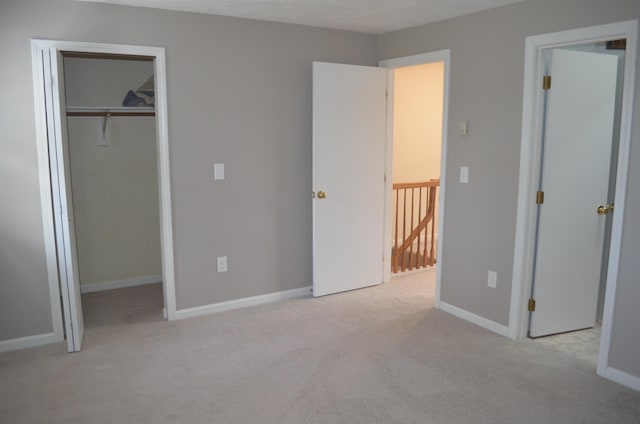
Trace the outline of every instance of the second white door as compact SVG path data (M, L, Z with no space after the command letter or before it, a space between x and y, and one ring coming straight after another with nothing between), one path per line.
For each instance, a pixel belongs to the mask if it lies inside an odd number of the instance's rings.
M606 217L597 213L598 205L607 203L613 131L618 57L612 55L557 49L551 51L551 88L548 94L546 128L542 168L542 187L544 202L540 207L540 211L533 296L536 302L535 309L531 316L529 335L535 337L591 327L595 325Z

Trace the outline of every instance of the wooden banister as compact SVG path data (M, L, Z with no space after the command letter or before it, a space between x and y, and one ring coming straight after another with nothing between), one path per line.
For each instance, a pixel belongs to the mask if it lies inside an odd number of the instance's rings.
M393 184L396 204L395 211L394 251L392 257L392 272L398 272L398 268L402 271L434 265L436 261L435 254L435 226L437 189L440 183L439 179L428 181ZM402 230L401 243L399 243L400 236L399 229L400 220L402 220ZM415 215L416 207L416 197L417 199L417 224ZM426 191L426 197L423 202L423 191ZM424 247L421 239L424 233ZM417 241L417 245L414 253L414 246ZM400 207L402 197L402 209ZM410 228L407 230L407 223ZM423 203L425 207L423 213Z
M429 210L427 214L413 230L409 236L405 239L403 243L399 248L400 252L410 248L411 244L418 238L420 234L427 226L433 218L435 208L429 206ZM431 192L430 195L431 198ZM398 253L395 254L398 255Z
M405 189L416 188L439 187L440 183L440 179L435 179L423 182L400 183L393 183L393 190Z

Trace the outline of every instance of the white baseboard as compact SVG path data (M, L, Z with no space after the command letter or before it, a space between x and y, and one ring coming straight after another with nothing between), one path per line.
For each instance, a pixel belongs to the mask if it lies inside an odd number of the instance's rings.
M485 318L441 301L439 307L442 310L462 319L470 322L504 337L509 337L509 329L508 327Z
M0 352L10 351L29 348L62 341L63 339L52 332L38 335L29 336L8 340L0 341Z
M640 391L640 377L635 376L611 367L607 367L603 370L598 369L598 374L602 377L610 380L636 391Z
M81 293L88 293L107 290L129 287L162 282L162 275L151 275L120 280L108 281L81 285Z
M311 286L301 288L283 291L262 295L244 298L223 302L184 309L176 311L176 319L182 319L212 314L219 312L263 304L288 299L304 297L311 295Z

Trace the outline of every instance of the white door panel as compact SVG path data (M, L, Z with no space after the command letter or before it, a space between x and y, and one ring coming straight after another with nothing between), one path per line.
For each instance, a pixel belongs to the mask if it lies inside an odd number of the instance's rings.
M46 85L52 88L46 97L48 121L53 123L49 128L49 137L53 137L54 142L49 144L56 149L50 151L50 155L52 178L52 191L56 220L56 236L58 255L59 273L64 313L68 352L80 351L84 333L84 329L74 223L69 156L69 150L67 127L63 59L59 53L52 49L49 53L49 67L50 83Z
M534 337L592 327L595 323L606 216L597 214L597 206L607 202L618 60L616 56L568 50L554 49L551 56L552 85L548 95L546 128L542 174L542 189L545 201L540 210L533 296L536 301L536 309L531 315L530 336Z
M385 144L386 130L386 92L387 70L380 68L315 62L313 66L313 189L315 193L322 191L327 193L326 198L321 199L316 195L313 201L313 294L318 296L360 288L381 283L383 276L383 256Z

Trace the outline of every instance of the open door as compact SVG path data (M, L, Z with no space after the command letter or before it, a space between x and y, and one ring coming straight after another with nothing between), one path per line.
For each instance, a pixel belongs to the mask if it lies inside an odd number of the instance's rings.
M45 104L47 115L49 147L49 156L51 171L51 186L53 203L57 252L61 294L63 302L64 317L68 351L73 352L80 351L83 339L84 329L77 255L73 214L73 205L71 185L68 142L63 61L61 54L55 49L46 49L44 53Z
M380 284L383 279L383 241L385 185L386 98L387 70L382 68L314 62L313 70L313 296L320 296Z
M548 92L540 190L544 192L543 204L539 205L539 217L533 288L535 311L531 313L529 336L535 337L593 327L595 320L605 234L606 213L613 209L607 205L613 133L618 58L611 55L555 48L551 52L551 87Z

